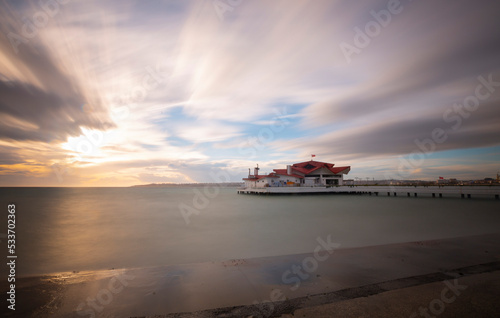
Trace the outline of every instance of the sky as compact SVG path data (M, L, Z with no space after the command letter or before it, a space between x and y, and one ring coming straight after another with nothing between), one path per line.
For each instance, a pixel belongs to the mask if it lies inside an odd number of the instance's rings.
M435 180L439 178L478 179L495 176L500 167L500 2L463 0L312 1L217 0L117 1L59 0L27 1L2 0L0 10L0 186L125 186L153 183L240 181L258 163L262 173L311 159L352 167L347 178Z

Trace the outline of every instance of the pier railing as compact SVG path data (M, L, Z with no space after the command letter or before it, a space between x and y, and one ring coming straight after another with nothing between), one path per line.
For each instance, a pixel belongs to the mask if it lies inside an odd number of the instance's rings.
M499 199L500 193L500 186L395 186L389 185L385 186L368 186L351 185L347 186L316 186L286 187L247 188L240 188L237 193L254 194L305 194L328 193L360 194L394 196L410 196L415 197L419 196L444 197L459 197L463 198L482 197L487 197Z

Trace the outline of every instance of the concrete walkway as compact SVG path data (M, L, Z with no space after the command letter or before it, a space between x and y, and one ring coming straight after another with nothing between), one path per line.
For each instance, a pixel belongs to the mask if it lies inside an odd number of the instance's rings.
M465 317L500 317L500 271L490 272L460 278L456 281L449 282L454 286L458 286L457 290L451 291L448 284L442 282L438 282L394 290L371 296L336 302L319 306L315 306L299 309L293 313L293 317L304 317L311 318L334 317L356 318L369 317L373 318L392 317L407 317L411 318L424 317L438 317L442 318ZM292 317L291 315L287 314L280 317Z
M20 279L17 285L17 305L16 314L41 317L91 317L95 316L118 317L277 317L293 313L310 317L348 317L348 313L356 317L378 312L380 317L407 315L422 306L428 306L433 299L439 296L445 286L443 280L453 284L455 279L473 279L500 270L500 233L478 236L347 249L337 249L329 238L318 239L318 248L314 253L283 256L147 268L111 270L61 274L48 276ZM466 292L484 288L484 283L476 288L469 287L451 303L446 302L446 309L442 315L450 308L477 298L472 292L468 297ZM483 291L498 294L498 273L492 281L492 285ZM454 295L448 292L444 294L447 300ZM493 303L488 306L496 310ZM425 288L423 295L419 288ZM467 285L474 286L469 280ZM393 296L401 295L401 299Z

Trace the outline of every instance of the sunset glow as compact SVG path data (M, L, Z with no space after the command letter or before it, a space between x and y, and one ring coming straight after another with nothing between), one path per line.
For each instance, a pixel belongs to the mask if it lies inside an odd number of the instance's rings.
M0 6L0 186L125 186L157 182L212 182L209 171L230 171L234 181L238 181L258 162L264 171L309 159L314 152L317 160L352 166L351 178L383 178L435 180L440 176L463 179L494 177L500 168L500 29L498 25L498 2L486 1L487 6L473 1L448 2L412 1L391 2L381 1L234 1L233 7L220 8L212 1L53 1L54 5L45 8L37 1L4 1Z

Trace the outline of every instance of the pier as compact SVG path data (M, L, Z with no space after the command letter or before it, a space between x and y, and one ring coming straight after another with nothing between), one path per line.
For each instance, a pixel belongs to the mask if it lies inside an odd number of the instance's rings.
M363 194L377 196L383 196L430 197L434 198L455 197L466 199L477 198L490 198L499 200L500 196L500 186L344 186L322 187L315 186L311 187L299 186L301 187L265 187L261 188L245 187L239 188L236 193L241 194L274 195L322 194Z

